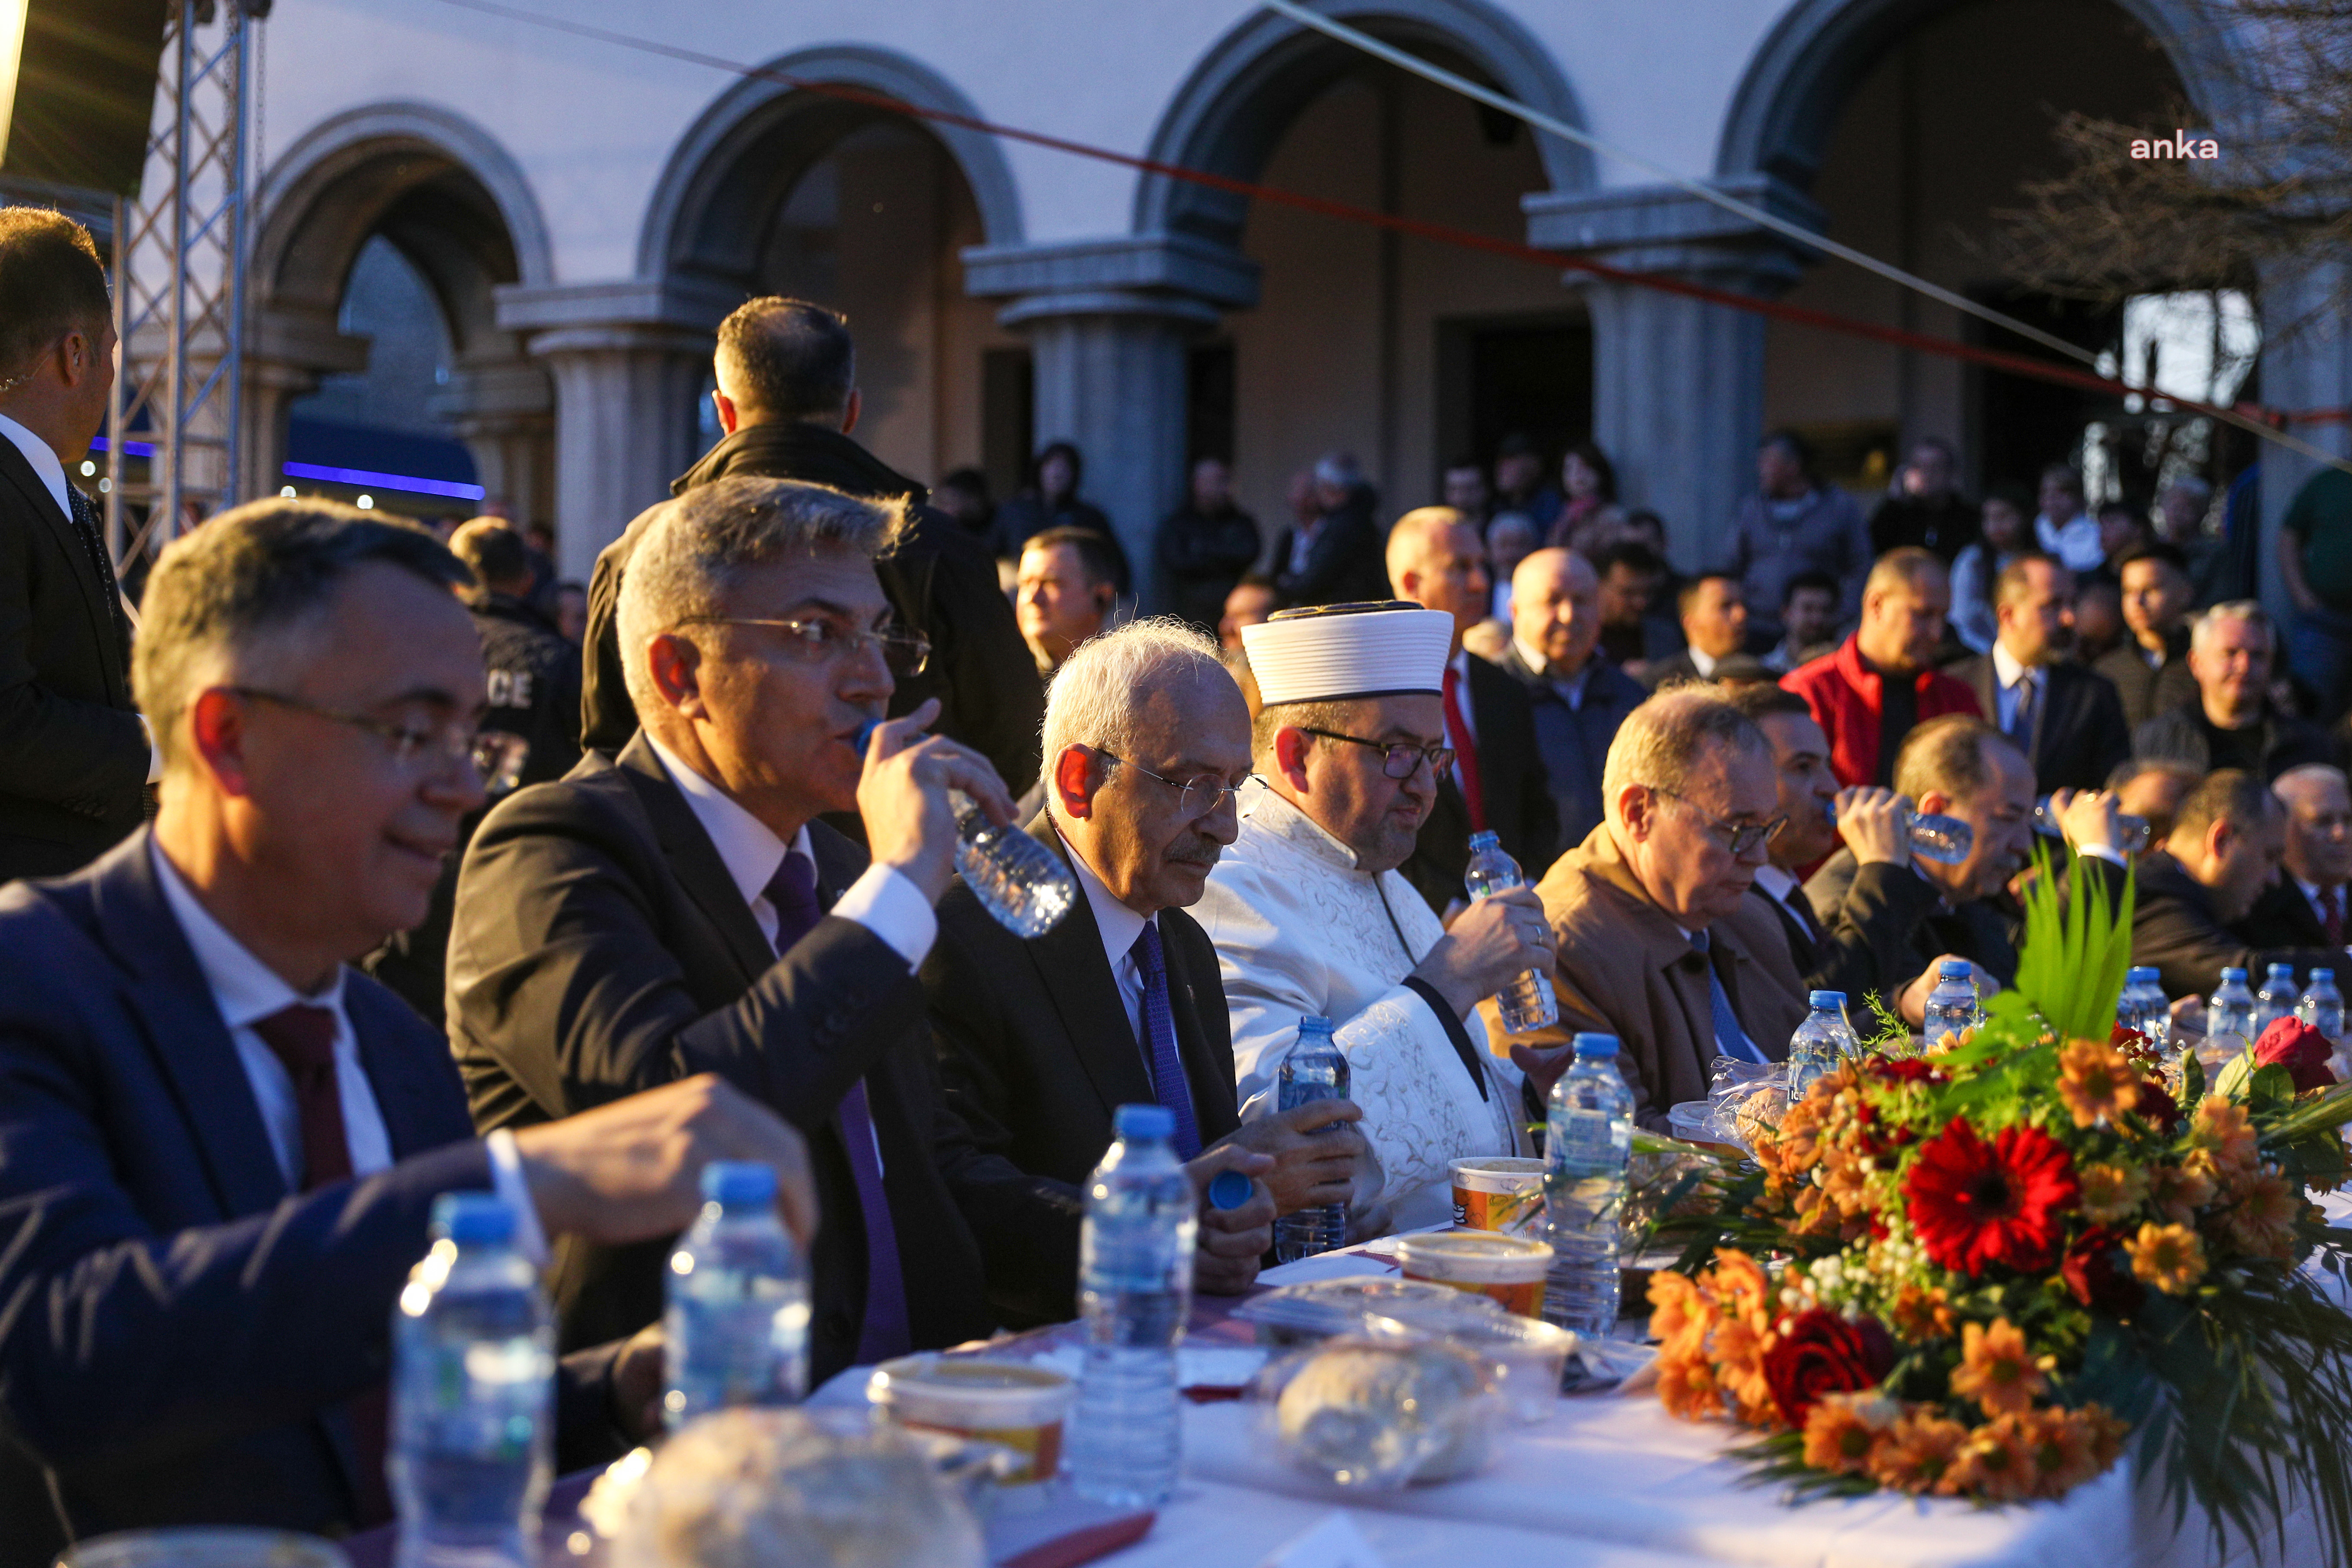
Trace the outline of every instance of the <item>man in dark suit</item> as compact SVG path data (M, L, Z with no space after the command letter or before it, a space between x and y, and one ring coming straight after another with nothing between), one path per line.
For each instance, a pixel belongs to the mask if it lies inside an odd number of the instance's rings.
M1741 580L1727 574L1707 572L1687 581L1676 594L1678 619L1686 647L1673 657L1651 663L1643 679L1653 691L1676 681L1715 679L1718 662L1748 650L1748 614Z
M2158 542L2133 546L2118 558L2121 612L2128 635L2119 646L2099 658L2092 668L2115 684L2128 724L2136 728L2151 717L2195 700L2199 690L2188 666L2189 641L2189 616L2195 596L2184 552L2169 542Z
M1995 594L1997 633L1992 651L1953 666L1950 674L1972 689L1983 711L2029 757L2040 792L2102 789L2111 771L2130 753L2130 732L2113 683L2067 658L2074 645L2074 578L2055 558L2038 552L2020 552L1999 574Z
M844 317L809 301L764 296L740 306L719 327L712 398L725 437L671 486L674 496L729 476L797 479L877 500L906 499L909 519L890 553L873 566L901 629L928 639L933 652L923 671L900 678L890 700L890 717L902 717L931 700L940 702L936 731L983 753L1018 793L1033 781L1043 689L989 553L950 516L929 504L926 489L895 471L851 438L863 406L855 381L855 348ZM637 726L617 637L617 603L630 556L657 508L641 514L597 559L590 585L583 721L583 744L613 753L626 744Z
M1778 918L1805 989L1834 989L1846 994L1857 1016L1864 1016L1864 997L1874 993L1915 1026L1921 1023L1936 965L1918 971L1914 945L1942 902L1938 890L1913 866L1906 819L1911 803L1892 792L1867 786L1841 789L1829 764L1829 742L1802 698L1776 686L1756 684L1727 690L1722 699L1754 720L1773 750L1784 826L1769 843L1770 860L1758 871L1749 898L1763 900ZM1801 882L1801 873L1838 851L1841 837L1858 867L1840 903L1816 910Z
M1569 550L1548 548L1529 553L1514 572L1511 637L1498 667L1519 681L1528 692L1538 752L1559 824L1559 842L1564 847L1580 843L1603 819L1602 776L1607 752L1618 728L1649 694L1600 649L1599 580L1591 564Z
M1362 1112L1349 1101L1325 1101L1241 1124L1228 1011L1214 947L1184 909L1199 901L1221 850L1239 835L1234 792L1251 774L1250 718L1239 690L1205 635L1146 621L1090 641L1058 675L1048 702L1043 765L1053 803L1029 830L1066 857L1084 895L1057 926L1026 942L1004 929L961 884L940 901L940 937L923 970L951 1129L943 1135L942 1170L981 1242L993 1303L1009 1324L1061 1321L1074 1315L1083 1183L1111 1141L1113 1110L1121 1103L1159 1102L1175 1118L1177 1151L1201 1182L1228 1167L1262 1178L1254 1204L1230 1211L1203 1209L1195 1275L1199 1289L1234 1295L1253 1282L1276 1215L1314 1204L1348 1204L1368 1146L1349 1126Z
M2307 764L2283 774L2272 787L2287 809L2281 876L2259 896L2252 910L2233 928L2251 946L2344 949L2347 935L2346 884L2352 879L2352 795L2342 770L2323 764Z
M1439 775L1436 805L1420 829L1413 854L1399 870L1440 916L1467 899L1464 885L1471 834L1492 829L1533 885L1558 852L1559 820L1537 746L1530 698L1518 681L1463 647L1464 635L1484 620L1491 605L1491 586L1478 534L1463 512L1433 506L1408 512L1391 529L1386 555L1390 583L1398 598L1451 615L1455 626L1441 697L1448 745L1456 752L1451 770Z
M763 1159L781 1167L790 1218L804 1235L814 1218L802 1142L770 1113L707 1078L486 1143L475 1139L446 1045L390 994L344 966L393 927L416 920L462 816L482 796L468 749L486 694L478 642L446 585L464 570L425 531L327 503L266 501L223 515L165 551L149 586L135 683L166 754L168 784L158 821L78 876L0 890L0 1423L38 1459L67 1533L215 1521L336 1533L389 1517L382 1467L391 1316L439 1194L489 1188L515 1207L526 1252L551 1232L623 1242L672 1231L697 1212L698 1168L711 1157ZM662 1359L651 1336L572 1361L558 1386L565 1463L588 1463L647 1430ZM21 1548L41 1523L12 1512L0 1543Z
M1381 540L1374 516L1377 497L1351 456L1334 452L1318 460L1309 477L1301 521L1278 534L1269 561L1283 605L1293 607L1360 602L1378 598L1383 590Z
M2182 801L2165 847L2137 861L2132 962L2158 968L2164 991L2172 998L2209 994L2218 984L2222 967L2243 966L2257 975L2271 963L2290 963L2302 976L2312 964L2339 968L2346 961L2342 947L2256 946L2232 928L2251 912L2263 890L2275 879L2285 841L2285 810L2259 776L2231 768L2213 773Z
M1013 802L984 757L923 729L935 705L878 726L861 752L859 733L887 708L897 667L915 673L923 650L898 637L871 563L903 521L903 508L790 481L733 478L693 489L658 510L621 588L619 634L642 729L615 759L593 752L562 782L520 790L489 812L465 856L448 962L450 1034L480 1128L528 1125L699 1071L715 1072L774 1109L809 1137L827 1222L813 1249L812 1381L852 1364L957 1342L989 1328L977 1252L930 1156L938 1089L916 969L929 952L959 836L948 793L960 789L999 824L1013 821ZM552 1281L567 1344L593 1342L649 1323L662 1311L664 1247L567 1249ZM872 857L814 817L855 808L870 836Z
M82 459L106 416L116 344L104 269L87 229L53 211L19 206L0 209L0 879L62 875L87 863L139 826L156 756L131 695L129 620L109 561L99 509L66 476Z

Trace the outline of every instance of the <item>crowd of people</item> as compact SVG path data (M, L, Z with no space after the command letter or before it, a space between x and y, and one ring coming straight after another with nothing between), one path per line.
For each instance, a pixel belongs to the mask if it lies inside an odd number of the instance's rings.
M1643 1125L1706 1093L1717 1059L1781 1060L1813 986L1878 997L1916 1025L1938 959L1965 958L1987 990L2014 980L2021 877L2105 878L2127 860L2121 816L2144 816L2134 949L2192 1015L2223 963L2332 963L2344 952L2352 800L2320 695L2283 682L2271 620L2218 575L2194 480L2176 482L2152 527L2128 510L2085 518L2071 469L2043 476L2038 516L2006 493L1962 502L1948 447L1924 442L1872 517L1816 475L1801 440L1769 437L1719 562L1678 579L1658 517L1620 507L1605 454L1571 447L1554 488L1529 443L1447 468L1441 503L1385 521L1362 471L1336 453L1299 477L1288 526L1265 541L1212 458L1155 536L1151 566L1175 614L1132 617L1134 573L1063 442L1040 454L1034 489L992 509L976 473L927 491L858 444L855 344L842 317L804 300L751 300L719 329L714 368L722 440L602 554L568 636L526 535L485 518L448 536L320 500L267 500L223 512L165 550L132 607L116 586L89 501L67 479L103 418L114 342L96 250L70 221L19 207L0 219L0 1511L79 1536L138 1525L231 1521L335 1533L381 1522L389 1314L440 1193L487 1188L512 1203L560 1315L562 1463L585 1465L644 1436L660 1374L663 1259L713 1158L770 1163L812 1266L811 1376L1073 1315L1084 1185L1123 1102L1167 1107L1190 1170L1250 1177L1251 1201L1201 1213L1198 1288L1246 1289L1281 1214L1344 1204L1353 1238L1444 1219L1453 1159L1523 1152L1572 1029L1613 1033ZM960 809L1025 829L1067 865L1082 897L1042 936L1014 935L955 876ZM1307 1016L1328 1017L1353 1072L1351 1099L1277 1110L1278 1063ZM1506 1037L1487 1001L1530 967L1553 977L1560 1030ZM1528 869L1531 887L1467 900L1467 838L1487 830ZM1912 811L1958 817L1974 842L1956 864L1912 853ZM2305 520L2314 593L2336 572L2328 501ZM2100 648L2083 613L2087 584L2111 584L2121 628ZM2042 796L2066 848L2040 868L2029 857Z

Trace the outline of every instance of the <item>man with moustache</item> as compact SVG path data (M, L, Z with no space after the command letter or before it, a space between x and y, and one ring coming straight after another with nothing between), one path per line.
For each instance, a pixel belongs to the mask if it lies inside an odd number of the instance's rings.
M1202 1186L1220 1170L1236 1169L1258 1180L1252 1202L1234 1209L1202 1208L1194 1278L1201 1291L1231 1296L1251 1285L1277 1214L1352 1200L1360 1172L1373 1193L1380 1184L1349 1100L1323 1101L1244 1123L1239 1121L1228 1010L1213 946L1185 910L1199 900L1212 868L1240 830L1234 795L1251 775L1248 709L1206 635L1172 618L1133 623L1089 641L1058 672L1048 697L1042 766L1048 803L1027 830L1066 858L1085 897L1051 930L1025 941L1007 930L961 884L940 900L940 936L922 971L949 1113L939 1162L981 1245L992 1305L1009 1326L1060 1321L1074 1316L1084 1182L1113 1138L1113 1110L1122 1103L1159 1103L1171 1113L1176 1151Z
M1215 947L1232 1020L1237 1092L1244 1122L1274 1114L1278 1068L1306 1016L1329 1018L1385 1182L1381 1194L1401 1229L1449 1218L1452 1160L1522 1152L1521 1125L1540 1110L1523 1099L1520 1071L1491 1051L1476 1005L1530 967L1550 963L1550 935L1532 891L1524 889L1478 900L1446 928L1396 870L1411 853L1453 754L1445 741L1441 681L1455 630L1451 615L1393 602L1284 612L1243 632L1263 703L1252 731L1255 778L1241 793L1239 835L1212 872L1194 916Z
M1771 749L1754 721L1706 689L1686 688L1654 697L1629 717L1610 749L1604 787L1608 818L1579 847L1562 856L1537 888L1555 938L1561 1030L1607 1032L1621 1040L1619 1066L1633 1091L1637 1124L1664 1131L1673 1104L1706 1098L1712 1062L1720 1056L1760 1064L1786 1060L1790 1036L1806 1014L1806 998L1775 917L1747 896L1782 823ZM1548 1088L1568 1064L1569 1052L1539 1053L1522 1045L1513 1054L1533 1079Z

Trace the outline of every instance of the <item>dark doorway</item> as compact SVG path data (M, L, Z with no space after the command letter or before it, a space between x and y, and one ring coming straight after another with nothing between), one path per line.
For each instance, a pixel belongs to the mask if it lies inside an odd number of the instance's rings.
M1230 340L1199 344L1191 350L1188 367L1187 463L1212 456L1231 464L1235 433L1235 353Z
M1971 366L1969 376L1980 489L2001 484L2020 486L2032 494L2043 467L2077 459L2085 427L2095 422L2112 423L2123 411L2109 395L2020 376L1990 367ZM2118 352L2122 340L2122 310L2063 300L2037 292L1996 289L1974 291L1979 301L2060 338L2093 351ZM1994 350L2056 362L2052 352L2003 328L1969 317L1969 337Z
M1000 500L1017 493L1025 484L1034 439L1034 367L1030 352L1024 346L983 350L982 398L982 460L992 496Z
M1545 454L1547 476L1554 476L1565 447L1590 437L1592 415L1592 339L1589 319L1574 314L1443 321L1439 323L1436 462L1442 466L1465 454L1490 465L1497 445L1507 434L1522 433ZM1431 474L1431 489L1436 489L1443 473Z

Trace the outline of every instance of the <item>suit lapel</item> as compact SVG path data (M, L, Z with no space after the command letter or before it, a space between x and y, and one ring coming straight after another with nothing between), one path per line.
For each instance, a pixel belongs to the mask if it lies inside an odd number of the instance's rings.
M142 828L99 864L91 886L93 907L105 941L132 981L124 993L145 1034L145 1043L178 1096L187 1129L201 1150L221 1212L233 1217L267 1211L287 1196L287 1187L240 1058L195 958L168 905L150 858L151 831Z
M1126 1014L1090 903L1082 891L1067 915L1048 931L1024 943L1040 986L1052 1002L1076 1058L1101 1100L1107 1116L1121 1103L1152 1103L1155 1100L1139 1046ZM1066 857L1071 853L1044 812L1028 825L1032 835Z
M1204 932L1183 912L1171 910L1161 912L1160 921L1169 974L1171 1010L1180 1050L1193 1099L1197 1125L1205 1144L1238 1124L1235 1074L1228 1036L1220 1053L1205 1023L1210 1012L1199 991L1209 987L1209 1002L1222 1011L1224 996L1213 962L1204 982L1194 979L1193 953L1209 945Z
M101 662L110 689L123 689L121 646L114 621L105 601L105 587L72 520L58 509L58 504L13 441L0 437L0 470L11 481L29 512L35 515L70 565L71 575L81 594L92 633L101 650Z
M1481 785L1489 826L1505 833L1515 854L1525 850L1517 841L1520 816L1517 788L1524 760L1516 754L1517 730L1509 721L1508 695L1496 685L1510 679L1476 655L1465 658L1472 717L1480 767Z
M462 1083L454 1069L454 1060L431 1032L404 1008L352 976L346 977L343 1005L354 1035L357 1052L387 1131L394 1160L400 1161L472 1135Z
M616 764L643 804L669 867L691 900L719 932L747 979L760 975L776 958L712 842L640 731L621 754Z

